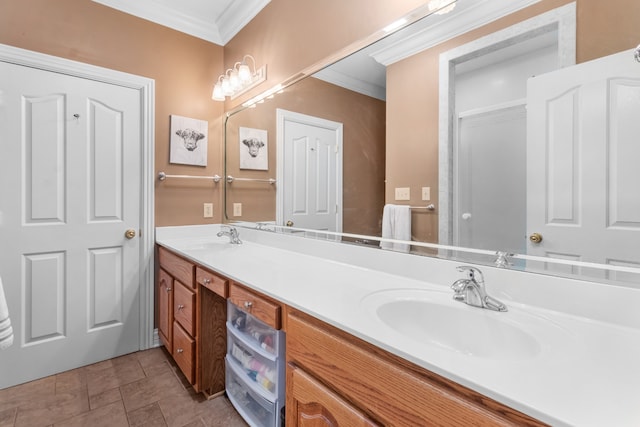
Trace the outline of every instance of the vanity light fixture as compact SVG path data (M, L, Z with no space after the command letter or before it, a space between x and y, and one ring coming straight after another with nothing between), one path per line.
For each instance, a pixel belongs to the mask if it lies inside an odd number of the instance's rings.
M212 99L216 101L225 101L226 97L233 99L266 80L266 64L256 70L255 59L250 55L245 55L241 62L236 62L232 68L227 70L224 74L220 75L214 86L212 94ZM249 67L248 60L252 60L253 70Z
M440 15L445 14L451 12L455 8L456 4L456 0L430 0L428 4L429 11L436 11L433 13Z

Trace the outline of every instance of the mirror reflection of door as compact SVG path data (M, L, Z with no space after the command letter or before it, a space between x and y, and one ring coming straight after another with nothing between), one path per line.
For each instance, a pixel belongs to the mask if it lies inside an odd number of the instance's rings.
M458 213L454 219L454 238L458 246L486 249L502 248L507 252L522 253L527 249L524 241L526 210L526 111L524 105L519 103L515 105L480 111L460 117L458 123L458 144L454 147L456 151L458 187L454 193L457 197L453 205Z
M528 204L528 234L539 233L543 238L539 244L529 242L529 254L564 259L632 267L640 267L640 254L638 242L640 235L640 170L637 165L640 154L638 139L640 132L640 64L634 60L633 51L628 50L623 52L532 78L528 87L528 148L527 195L530 200L540 202ZM575 266L567 266L568 273L578 273Z
M526 82L530 75L544 73L556 69L558 52L557 31L549 31L544 33L528 35L518 43L509 43L501 49L486 48L474 53L469 60L462 60L456 64L454 81L456 122L454 126L452 168L453 179L452 228L453 245L467 247L521 253L526 253L526 93Z
M278 128L277 132L279 156L278 165L278 182L282 184L277 187L277 209L276 222L280 225L289 224L296 228L300 228L338 232L342 232L342 124L324 119L278 109L277 114Z

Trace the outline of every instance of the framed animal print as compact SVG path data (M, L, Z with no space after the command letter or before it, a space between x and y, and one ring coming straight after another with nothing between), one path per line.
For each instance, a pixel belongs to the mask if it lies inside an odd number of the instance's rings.
M171 115L170 134L170 163L203 166L207 166L208 126L207 121L184 117L176 115Z
M268 170L268 135L266 130L241 127L239 129L239 157L240 169L263 170Z

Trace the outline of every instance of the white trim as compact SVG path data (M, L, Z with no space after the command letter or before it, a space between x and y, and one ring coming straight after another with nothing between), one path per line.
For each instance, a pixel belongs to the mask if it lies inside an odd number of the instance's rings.
M139 346L141 350L149 348L153 345L154 311L154 246L155 242L154 223L154 107L155 81L151 79L40 53L0 44L0 61L112 84L125 87L136 89L140 92L142 124L141 128L142 148L141 181L142 203L141 207L140 266L140 287L139 291L140 309Z
M276 111L276 120L277 124L276 133L277 160L276 175L276 182L278 183L276 187L276 225L284 225L284 192L286 184L284 181L284 132L285 122L288 121L329 129L336 132L337 155L336 164L336 202L337 206L336 221L336 228L335 232L341 233L343 222L343 124L341 123L278 108Z
M233 2L217 17L215 24L211 22L210 16L197 16L183 12L180 2L175 2L175 8L157 1L151 0L91 0L120 11L193 36L223 46L230 40L270 2L270 0L245 0Z
M352 76L335 70L330 67L327 67L310 76L347 89L362 94L384 101L386 100L386 87L381 86L356 78Z
M457 2L457 7L451 14L433 15L422 21L423 29L404 38L400 39L377 51L370 55L382 64L387 66L446 41L480 27L522 9L539 2L541 0L510 0L506 1L484 0L476 0L467 3Z
M450 213L453 203L451 187L453 180L452 156L454 117L454 90L455 84L454 69L457 64L554 29L558 30L558 63L560 68L574 65L576 56L576 3L572 2L509 27L455 48L440 55L439 85L439 202L440 206L438 218L439 224L439 243L447 245L451 244L453 225Z

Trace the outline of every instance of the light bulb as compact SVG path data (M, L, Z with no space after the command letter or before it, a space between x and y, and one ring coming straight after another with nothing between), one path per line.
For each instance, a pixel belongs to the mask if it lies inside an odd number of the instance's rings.
M231 96L229 95L233 94L233 90L231 86L230 80L228 76L225 76L222 81L221 87L223 92L226 96Z
M225 100L225 96L220 82L219 82L214 85L214 86L212 94L212 99L218 101L223 101Z
M244 83L251 82L252 78L251 72L249 66L245 64L241 64L238 71L238 76L240 80Z
M232 90L236 91L241 88L242 85L240 79L238 75L238 71L234 70L232 71L231 71L229 79Z

